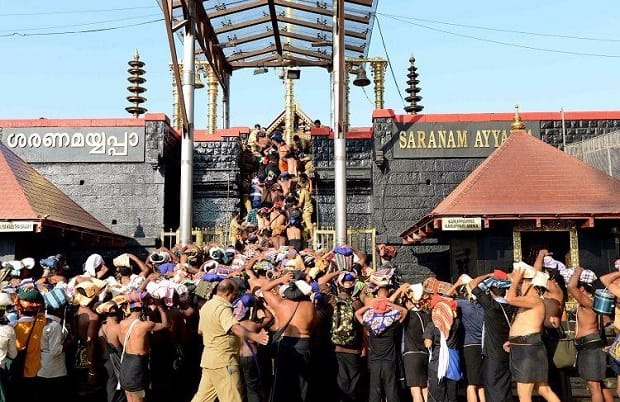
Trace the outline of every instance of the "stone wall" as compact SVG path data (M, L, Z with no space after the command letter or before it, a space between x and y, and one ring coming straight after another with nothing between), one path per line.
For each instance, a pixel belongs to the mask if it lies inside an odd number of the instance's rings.
M368 228L373 226L371 217L373 213L372 194L372 156L373 140L369 138L347 140L346 148L347 158L347 226L351 228ZM326 227L333 227L335 223L334 153L333 140L326 135L313 135L312 140L312 152L313 160L316 170L315 188L313 196L316 203L315 211L319 210L316 219L319 226Z
M232 212L238 208L240 198L239 183L239 161L241 145L239 136L222 136L221 138L210 141L203 141L195 142L194 146L193 167L193 223L195 227L213 227L219 225L228 225Z
M137 237L140 242L148 246L153 244L155 239L160 237L162 225L167 223L164 219L164 209L175 210L174 199L170 199L172 206L165 203L165 193L178 193L178 177L172 175L179 169L173 165L179 163L179 152L178 143L165 121L145 121L146 142L145 159L143 163L31 163L34 167L61 190L110 229L119 234L131 237ZM176 226L174 221L168 225ZM166 169L167 164L171 165Z
M598 120L565 120L565 125L566 131L565 138L566 144L582 141L604 134L620 130L620 119L602 119ZM561 120L540 120L540 138L545 142L557 147L561 147L563 143L563 132Z

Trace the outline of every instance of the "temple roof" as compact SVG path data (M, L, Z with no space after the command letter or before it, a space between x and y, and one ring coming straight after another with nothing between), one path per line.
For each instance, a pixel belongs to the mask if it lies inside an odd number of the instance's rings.
M97 236L110 237L119 239L123 237L116 234L85 210L32 167L16 155L0 142L0 193L2 197L0 204L0 221L30 221L36 224L35 230L40 231L46 227L51 226L78 232L86 232Z
M522 130L517 130L513 134L428 214L399 235L407 242L417 242L429 232L441 228L441 217L482 217L487 228L489 220L556 219L566 219L585 220L589 226L594 225L594 219L620 218L620 181L568 154L528 134Z

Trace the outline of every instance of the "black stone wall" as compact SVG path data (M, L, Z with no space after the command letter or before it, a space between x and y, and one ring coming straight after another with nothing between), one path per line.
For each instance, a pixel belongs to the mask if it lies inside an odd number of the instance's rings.
M346 147L347 159L347 226L353 228L367 228L372 227L373 206L372 201L372 152L374 141L370 139L353 139L347 141ZM315 189L313 196L316 202L315 215L318 226L333 227L335 220L334 207L335 203L334 192L334 157L333 140L321 135L312 137L312 150L313 162L316 168Z
M239 185L239 162L241 143L238 136L224 137L220 140L196 142L194 146L193 165L193 223L195 227L212 227L222 224L227 225L230 220L231 212L238 208L240 198Z
M166 216L173 221L166 221L164 210L178 210L178 195L176 201L169 194L178 194L178 166L180 158L179 142L165 121L146 121L145 133L146 137L145 161L140 163L32 163L30 164L61 190L110 229L119 234L132 237L136 236L138 241L145 246L151 246L160 235L162 223L175 227L178 222L178 211L176 217Z
M614 131L620 130L620 120L608 119L610 120L565 120L566 134L566 143L569 144L574 142L581 141ZM545 142L556 147L561 147L563 143L562 134L562 124L561 120L544 120L540 122L540 138Z

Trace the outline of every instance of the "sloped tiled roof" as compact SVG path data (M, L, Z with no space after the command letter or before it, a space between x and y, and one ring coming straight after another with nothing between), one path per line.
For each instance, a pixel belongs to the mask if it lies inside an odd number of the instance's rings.
M434 219L449 216L474 216L498 218L520 217L541 218L620 218L620 181L568 154L522 131L516 131L441 202L427 215L410 228L401 233L402 237L412 233Z
M43 226L49 225L67 227L77 230L84 229L104 235L119 237L75 202L33 168L8 149L4 144L0 143L0 220L26 220L41 221Z

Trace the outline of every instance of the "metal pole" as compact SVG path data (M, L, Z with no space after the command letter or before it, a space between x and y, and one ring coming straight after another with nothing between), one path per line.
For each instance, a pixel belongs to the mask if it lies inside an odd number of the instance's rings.
M188 131L183 133L181 147L181 167L180 190L180 221L179 232L180 230L179 243L182 245L186 245L192 241L192 192L193 170L193 142L194 120L194 82L195 76L194 72L195 66L195 0L189 0L187 4L189 9L189 16L184 35L183 84L182 83L184 101L187 109Z
M347 241L347 213L346 196L347 192L346 185L346 151L345 128L343 124L344 118L344 80L345 68L344 45L344 0L333 0L333 8L334 12L333 21L333 52L332 50L333 66L334 126L334 155L335 177L334 183L335 187L335 233L337 246L345 245Z
M562 133L562 142L563 146L562 150L565 151L566 151L566 134L565 119L564 110L562 107L560 111L561 113Z

